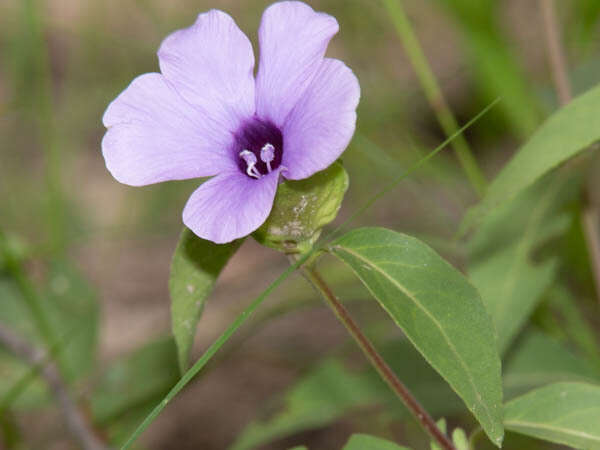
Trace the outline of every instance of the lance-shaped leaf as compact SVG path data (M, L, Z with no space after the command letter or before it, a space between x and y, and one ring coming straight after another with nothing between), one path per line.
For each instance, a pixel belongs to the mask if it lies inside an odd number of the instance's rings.
M551 116L533 135L530 139L514 156L489 186L483 200L476 206L470 210L462 225L463 230L468 229L484 215L497 206L514 197L550 171L581 152L600 139L600 85L599 85L576 98Z
M491 315L495 325L498 337L498 346L501 356L505 352L555 278L557 265L553 257L536 263L531 256L534 250L546 241L564 232L568 228L571 219L570 214L561 212L562 206L576 194L579 184L572 177L558 176L550 176L540 181L513 200L498 208L487 216L469 243L469 271L470 279L480 292L484 303Z
M511 50L499 22L501 2L490 0L465 1L461 0L437 0L458 22L457 30L462 34L465 48L476 87L489 102L502 92L502 101L498 106L497 112L504 116L515 133L520 136L529 136L539 123L539 101L527 78L524 74L520 59Z
M342 450L409 450L407 447L401 446L387 440L373 436L364 434L353 434Z
M512 398L531 390L551 383L564 382L583 382L600 383L600 375L593 364L573 352L561 342L535 329L530 329L520 337L503 366L504 372L503 377L505 392L505 398Z
M237 240L227 244L220 245L200 238L186 228L182 234L172 260L169 287L171 299L171 309L172 329L178 349L178 359L180 368L183 373L187 367L189 355L194 339L197 324L201 316L206 299L211 292L218 276L231 257L240 246L243 240Z
M503 437L502 414L502 391L500 371L500 360L496 347L492 322L475 288L455 269L424 243L414 238L382 228L362 228L350 232L330 244L330 251L348 264L424 357L445 379L463 400L495 444L500 445Z
M505 426L509 430L537 438L577 448L592 449L600 449L600 386L582 383L556 383L532 391L507 403L505 407Z

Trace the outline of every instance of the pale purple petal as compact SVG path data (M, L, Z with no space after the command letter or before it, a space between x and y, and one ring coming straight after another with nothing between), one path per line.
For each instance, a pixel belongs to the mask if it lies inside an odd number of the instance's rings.
M239 122L252 116L255 111L255 84L253 75L254 57L251 43L229 15L221 11L212 10L198 16L197 20L191 27L174 32L164 40L158 52L160 67L163 74L176 88L185 99L212 117L216 122L230 131L235 132Z
M351 70L341 61L333 59L324 59L313 81L289 115L283 127L284 145L282 165L288 169L282 173L287 179L302 179L326 168L338 158L348 145L355 130L356 110L360 95L360 88L357 79Z
M285 1L274 4L264 11L259 31L260 61L256 84L256 108L258 116L272 122L278 126L282 125L287 116L312 80L322 61L329 42L339 28L335 18L323 13L317 13L309 6L301 2L293 1Z
M220 174L201 185L190 197L183 212L183 223L200 237L218 243L226 243L249 234L254 231L264 223L271 211L278 182L279 169L257 180L237 171Z
M108 169L117 180L126 184L138 186L169 180L179 180L214 175L235 165L229 153L233 136L226 130L213 126L209 118L185 101L162 75L154 73L138 76L108 107L103 118L104 125L108 128L102 142L102 151Z

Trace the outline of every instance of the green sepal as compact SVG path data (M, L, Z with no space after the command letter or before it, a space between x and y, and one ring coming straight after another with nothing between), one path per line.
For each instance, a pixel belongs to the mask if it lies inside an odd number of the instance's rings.
M286 180L279 185L275 198L273 208L270 215L262 226L253 233L253 237L261 244L289 254L305 253L310 250L318 238L323 227L333 221L336 217L349 184L349 179L347 173L340 162L335 162L330 167L303 180Z

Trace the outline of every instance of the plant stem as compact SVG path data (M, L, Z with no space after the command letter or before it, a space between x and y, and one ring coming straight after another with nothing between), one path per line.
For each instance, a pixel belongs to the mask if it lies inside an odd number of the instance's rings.
M458 131L459 126L443 95L420 44L404 11L401 0L383 0L405 49L427 99L436 116L438 121L447 137ZM452 145L458 159L472 186L479 196L483 196L486 188L487 182L473 155L467 142L463 135L459 135L453 140Z
M88 423L83 413L71 399L69 395L68 390L55 365L48 361L46 353L32 346L13 331L4 325L0 323L0 343L9 351L29 364L34 367L41 366L41 373L57 401L64 416L69 431L78 441L85 450L109 450L102 441L96 436L94 431Z
M542 16L547 52L552 72L553 80L560 105L564 106L572 100L571 86L569 80L566 60L555 10L554 0L538 0ZM583 231L588 249L591 268L594 279L597 297L600 302L600 244L598 222L598 210L588 196L584 196L584 202L581 220L583 227Z
M45 341L47 348L52 348L58 344L59 340L57 335L54 331L37 291L27 274L23 266L19 255L15 254L7 237L1 229L0 232L0 257L3 257L7 271L14 280L31 314L34 323L39 331L40 335ZM63 374L66 373L65 368L61 358L57 358L56 361Z
M600 300L600 244L598 218L598 210L588 203L584 208L582 215L582 220L583 230L589 254L592 273L595 283L596 292L599 302Z
M322 296L327 304L347 330L381 377L401 400L414 417L438 444L445 450L455 450L453 443L437 426L434 420L420 404L408 389L400 380L378 352L370 341L362 332L348 311L340 302L318 272L311 268L303 266L302 271L305 277Z
M572 97L571 89L568 77L566 60L561 43L561 34L558 25L553 0L539 0L539 4L542 15L547 51L548 56L552 71L553 80L560 104L565 105L571 101Z
M27 34L27 39L30 44L31 53L29 56L35 66L35 75L32 81L32 87L35 93L31 106L36 121L39 138L44 154L45 187L47 192L46 205L45 203L49 232L49 245L53 251L62 253L65 246L65 199L62 191L61 180L61 169L64 164L57 136L53 106L52 79L50 68L48 45L44 36L45 26L43 21L42 8L43 3L38 0L25 0L22 4L23 32Z

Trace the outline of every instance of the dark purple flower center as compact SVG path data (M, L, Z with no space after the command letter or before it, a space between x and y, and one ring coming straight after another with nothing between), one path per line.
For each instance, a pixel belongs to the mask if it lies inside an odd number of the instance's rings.
M283 148L283 137L281 132L273 123L256 118L254 118L242 125L242 126L235 135L234 152L234 157L237 158L238 166L243 173L252 178L258 179L276 169L280 166L282 160Z

